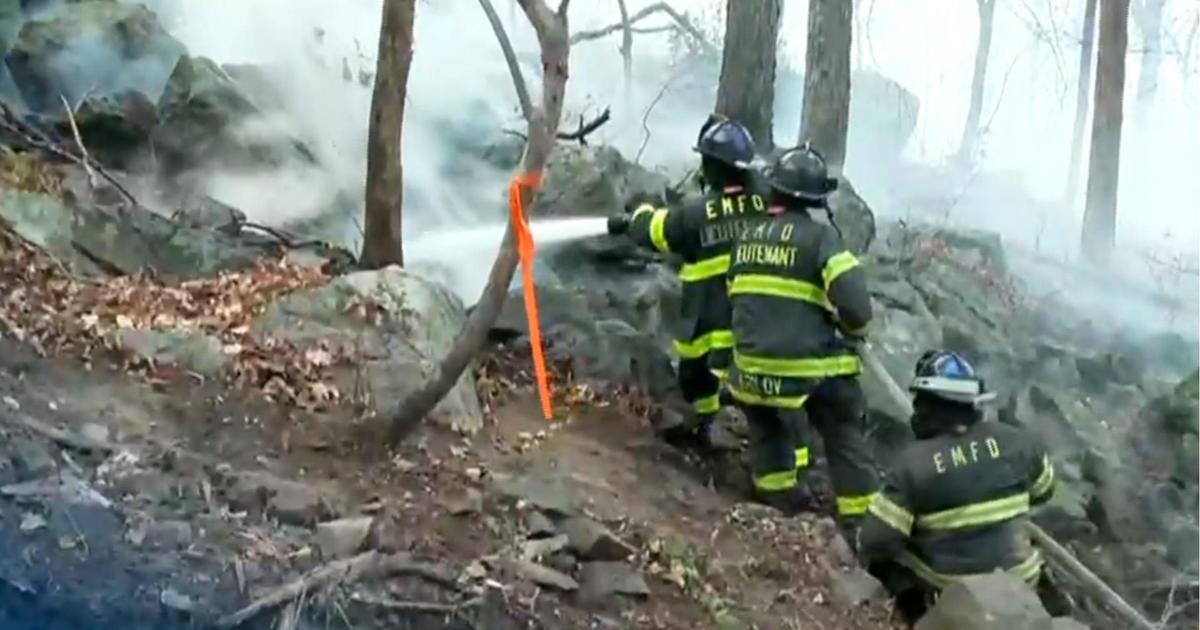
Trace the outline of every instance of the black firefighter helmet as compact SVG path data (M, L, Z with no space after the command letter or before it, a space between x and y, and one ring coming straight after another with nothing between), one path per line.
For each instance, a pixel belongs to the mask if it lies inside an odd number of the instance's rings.
M695 150L703 156L742 170L750 169L755 157L754 141L748 129L738 122L714 115L709 117L701 131Z
M829 177L825 159L807 142L799 146L786 150L777 156L771 165L766 169L765 176L770 187L780 193L813 204L822 204L837 187L837 180Z

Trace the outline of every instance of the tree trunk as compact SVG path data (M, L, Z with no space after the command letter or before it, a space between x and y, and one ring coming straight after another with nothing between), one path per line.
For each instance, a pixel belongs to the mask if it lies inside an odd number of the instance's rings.
M1086 197L1086 204L1081 238L1083 255L1089 260L1100 265L1108 263L1115 241L1115 226L1119 171L1125 73L1125 58L1127 47L1127 23L1130 0L1100 0L1099 40L1093 123Z
M374 269L394 264L403 266L402 233L402 132L407 81L411 65L415 0L386 0L383 4L374 87L370 113L365 196L365 222L361 262L363 266Z
M976 0L979 23L979 30L975 55L969 107L957 155L958 160L963 163L971 163L978 146L980 122L991 40L993 32L994 14L996 0Z
M808 35L806 54L805 84L799 141L808 141L825 157L833 175L840 174L845 162L851 93L850 78L850 55L852 35L852 4L844 0L809 0Z
M1086 0L1085 4L1077 87L1076 109L1073 130L1071 150L1064 196L1068 207L1074 207L1078 187L1084 135L1088 113L1092 79L1097 0Z
M427 415L456 383L464 371L486 343L488 333L495 321L505 300L518 261L515 226L510 221L481 296L447 354L424 383L401 402L390 423L388 440L392 445L398 442ZM534 28L541 48L543 75L542 104L536 108L527 102L522 102L522 111L527 112L528 140L523 163L523 172L540 178L552 151L561 115L568 72L569 35L567 17L568 0L561 0L557 11L552 11L540 0L519 0L522 9ZM528 92L501 22L489 0L479 0L501 44L519 98L528 102ZM527 209L533 206L535 188L522 185L520 193L522 205Z
M782 0L727 0L725 29L721 71L715 111L744 124L753 136L760 149L766 151L773 147L772 127L773 122L774 85L776 73L776 51L779 23L782 11Z
M1158 84L1158 76L1164 58L1162 33L1163 29L1163 16L1165 0L1142 0L1135 3L1133 15L1141 36L1143 50L1139 67L1136 97L1138 105L1138 116L1145 120L1152 112Z

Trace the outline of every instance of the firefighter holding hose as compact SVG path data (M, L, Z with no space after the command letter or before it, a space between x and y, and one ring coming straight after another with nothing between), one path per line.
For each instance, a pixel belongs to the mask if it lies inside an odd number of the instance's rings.
M730 245L747 223L765 216L766 199L753 188L752 165L755 157L754 142L750 132L741 124L714 114L702 126L695 149L701 156L700 171L706 194L694 200L668 208L649 200L634 199L628 213L609 218L608 233L628 235L636 244L682 257L684 263L679 273L682 284L681 316L673 345L679 357L678 376L681 392L692 408L696 422L664 435L670 441L695 437L707 448L722 450L737 448L737 443L715 420L720 407L720 383L730 360L734 337L730 327L730 309L726 289L726 275L730 262Z

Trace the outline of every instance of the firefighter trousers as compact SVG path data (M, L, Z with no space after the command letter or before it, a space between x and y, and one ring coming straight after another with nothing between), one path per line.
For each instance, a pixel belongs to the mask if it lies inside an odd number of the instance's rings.
M856 521L863 515L880 486L880 479L865 433L865 401L857 377L848 376L824 379L810 394L802 410L797 410L747 404L744 408L751 430L751 457L755 488L760 492L788 491L797 484L797 475L807 468L812 428L821 436L834 492L839 520Z
M720 390L720 380L711 370L709 364L709 354L694 358L680 358L678 365L678 381L683 398L690 404L697 419L701 424L708 422L714 417L720 408L719 394Z

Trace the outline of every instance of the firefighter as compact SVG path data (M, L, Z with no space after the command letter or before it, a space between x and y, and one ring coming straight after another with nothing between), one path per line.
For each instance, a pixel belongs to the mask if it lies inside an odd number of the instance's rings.
M729 305L725 287L725 275L729 265L729 245L745 223L763 215L766 205L763 196L751 188L751 166L755 156L753 139L744 125L714 114L703 125L695 149L701 156L700 168L706 189L702 197L674 207L662 207L653 203L638 203L631 214L610 217L608 224L609 234L627 234L639 245L682 256L684 263L679 273L683 285L679 326L675 334L674 347L679 357L678 378L683 396L691 405L696 422L682 429L683 434L667 434L668 440L694 436L706 447L725 450L737 447L737 442L714 421L720 406L720 379L727 367L733 342L729 322Z
M846 249L835 225L816 222L808 212L822 207L828 212L827 198L836 187L820 154L806 144L782 152L764 174L770 189L768 219L743 233L733 245L728 287L735 344L728 389L746 414L751 430L751 466L755 491L759 500L790 514L808 507L809 497L795 472L808 466L807 438L799 433L803 412L823 438L840 524L849 537L878 489L878 475L865 438L865 400L857 378L862 366L849 341L864 336L872 313L864 275L855 256Z
M1055 471L1046 453L1031 436L1016 427L994 422L983 422L979 404L994 397L964 358L954 353L930 350L919 357L910 389L914 394L911 425L917 440L901 450L887 473L884 489L872 502L859 532L859 550L873 571L897 597L897 607L910 623L922 615L935 593L959 576L1005 570L1034 585L1038 583L1043 563L1039 553L1031 547L1023 527L1031 508L1049 501L1054 491Z

